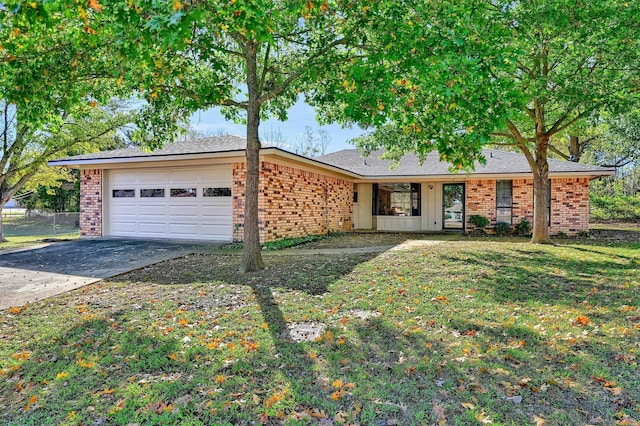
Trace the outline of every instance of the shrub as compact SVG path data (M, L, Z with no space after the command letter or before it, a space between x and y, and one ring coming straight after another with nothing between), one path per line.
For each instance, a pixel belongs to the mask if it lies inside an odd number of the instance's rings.
M590 214L591 220L606 220L635 221L640 220L640 198L620 195L602 195L590 194Z
M495 231L497 235L506 235L510 233L512 229L510 224L505 222L498 222L495 227Z
M483 228L487 226L490 222L488 218L484 216L480 215L473 215L469 217L469 222L478 228Z
M531 233L532 226L528 219L524 218L515 227L515 233L518 235L527 235Z

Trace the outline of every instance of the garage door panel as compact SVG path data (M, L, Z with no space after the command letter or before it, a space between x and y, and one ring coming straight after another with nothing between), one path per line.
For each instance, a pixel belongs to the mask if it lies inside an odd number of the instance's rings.
M137 229L136 222L124 221L113 221L111 225L113 235L119 235L135 233Z
M110 173L110 178L109 178L111 185L112 189L119 189L113 186L120 186L135 185L138 180L138 173L135 172L119 171L116 173Z
M169 233L178 235L182 235L187 237L192 238L198 234L198 223L169 223Z
M167 174L160 171L145 171L143 172L139 172L138 177L138 183L142 185L157 187L164 187L165 184L169 182Z
M227 213L230 209L221 208L217 208L215 209L211 208L206 212L201 213L201 217L206 219L209 220L214 220L221 219L229 216L228 215Z
M218 237L218 238L224 235L225 235L226 230L226 226L202 225L202 234L214 237Z
M149 234L166 234L166 226L165 222L140 222L138 229L140 233Z
M199 210L200 212L199 206L191 205L189 206L185 205L181 206L173 205L169 205L168 208L168 216L172 218L178 218L190 217L197 218L199 215Z
M204 188L230 188L232 184L230 165L218 166L140 170L110 170L107 193L109 197L107 233L114 236L135 236L159 238L174 238L224 240L230 241L232 237L232 197L203 197ZM169 197L171 188L197 188L197 197ZM135 189L135 198L113 198L112 189ZM165 197L139 197L142 189L163 189Z

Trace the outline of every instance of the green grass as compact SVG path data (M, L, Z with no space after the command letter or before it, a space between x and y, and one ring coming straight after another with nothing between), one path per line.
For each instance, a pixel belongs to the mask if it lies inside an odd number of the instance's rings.
M7 249L12 249L30 246L38 243L45 239L55 238L58 239L75 239L79 238L79 228L73 225L56 225L54 230L53 222L47 223L41 219L27 218L23 216L19 217L9 217L3 218L3 232L6 242L0 242L0 251Z
M9 425L72 424L237 424L441 424L535 424L540 417L549 425L630 422L640 419L637 355L640 338L640 243L611 244L568 240L556 246L535 246L512 240L465 239L460 241L426 242L421 246L375 255L267 256L268 270L255 274L237 275L239 256L193 255L159 264L21 309L2 311L0 323L0 423ZM305 321L325 325L318 341L295 342L287 338L287 326Z

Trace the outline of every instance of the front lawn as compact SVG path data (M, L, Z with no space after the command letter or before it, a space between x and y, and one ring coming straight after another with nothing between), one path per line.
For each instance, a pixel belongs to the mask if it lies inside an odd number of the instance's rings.
M162 263L23 308L14 308L0 312L0 423L14 425L77 424L217 424L350 424L373 425L450 424L633 424L640 419L640 379L637 354L640 349L640 244L561 241L559 246L535 246L512 240L463 239L423 241L381 254L359 255L268 255L268 270L255 274L237 275L239 256L198 254ZM302 333L289 333L296 324L311 334L307 342Z

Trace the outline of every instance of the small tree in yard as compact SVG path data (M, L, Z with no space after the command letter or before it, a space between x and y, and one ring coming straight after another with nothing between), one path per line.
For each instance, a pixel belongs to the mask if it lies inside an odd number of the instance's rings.
M352 70L345 87L363 95L363 107L354 109L354 103L338 112L341 118L370 124L374 122L371 117L377 115L391 122L393 127L388 127L358 142L365 149L385 147L393 158L412 150L421 156L437 148L443 159L451 162L456 170L471 166L474 160L479 158L480 148L489 142L515 146L525 155L534 177L534 204L533 243L549 243L547 208L549 179L548 153L552 137L569 130L596 111L610 111L613 115L635 102L640 85L640 61L638 51L640 36L640 3L611 0L594 0L578 4L564 0L550 0L539 2L515 1L473 1L469 0L426 5L422 2L409 2L404 5L402 14L396 14L387 36L378 36L379 46L390 46L384 59L362 63L357 72ZM443 60L433 61L434 53Z

